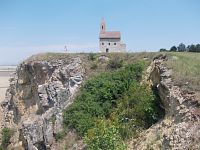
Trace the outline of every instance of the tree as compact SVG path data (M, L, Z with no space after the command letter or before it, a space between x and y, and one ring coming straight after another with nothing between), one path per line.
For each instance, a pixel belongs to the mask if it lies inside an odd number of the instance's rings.
M196 52L196 46L192 44L190 45L188 45L188 51L191 52Z
M173 46L170 48L170 52L176 52L177 51L177 47L176 46Z
M181 42L177 48L178 52L182 52L186 51L186 47L185 44L182 43Z
M194 47L196 48L196 52L200 52L200 44L198 44Z
M158 51L162 52L166 52L168 51L164 48L162 48Z

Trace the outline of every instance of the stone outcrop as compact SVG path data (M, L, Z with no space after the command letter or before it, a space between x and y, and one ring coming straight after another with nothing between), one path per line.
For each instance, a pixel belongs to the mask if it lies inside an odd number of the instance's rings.
M62 131L63 114L63 109L71 104L76 91L77 91L83 81L84 74L84 70L81 59L77 57L67 59L47 61L29 61L21 63L18 67L14 75L10 80L10 86L7 91L5 99L1 105L4 111L4 116L3 123L4 127L9 127L16 130L14 135L11 140L12 144L8 147L12 148L17 149L39 150L52 149L51 147L54 141L54 135Z
M137 139L132 140L129 144L129 149L145 150L146 149L170 149L174 150L191 149L199 149L200 147L199 140L200 142L200 113L199 104L195 97L195 92L188 91L184 91L179 87L173 84L171 77L172 70L168 69L165 64L165 61L167 61L167 57L157 57L153 62L149 69L150 78L153 85L157 88L160 98L162 102L162 105L165 110L165 117L157 123L155 124L147 130L141 133Z

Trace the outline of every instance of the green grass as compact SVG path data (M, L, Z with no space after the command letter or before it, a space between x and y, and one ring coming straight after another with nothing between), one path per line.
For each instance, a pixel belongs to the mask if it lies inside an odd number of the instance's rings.
M0 149L5 149L3 150L7 149L7 147L10 143L10 139L12 136L14 132L12 129L8 128L3 128L2 131L2 139Z
M171 53L167 54L169 59L166 63L168 67L172 69L172 77L174 81L177 85L186 89L198 91L200 91L200 54L198 53Z
M56 141L62 140L65 136L67 134L63 131L56 133L55 136L54 136Z

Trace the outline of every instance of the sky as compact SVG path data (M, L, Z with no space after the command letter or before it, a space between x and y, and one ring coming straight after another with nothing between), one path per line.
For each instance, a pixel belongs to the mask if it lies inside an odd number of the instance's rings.
M169 49L172 45L177 45L182 42L187 45L200 43L200 0L0 0L0 65L10 65L19 63L24 59L34 54L46 52L64 52L64 47L67 46L68 52L98 52L98 40L101 19L104 17L107 30L120 31L123 43L126 43L128 52L150 51L157 51L161 48Z

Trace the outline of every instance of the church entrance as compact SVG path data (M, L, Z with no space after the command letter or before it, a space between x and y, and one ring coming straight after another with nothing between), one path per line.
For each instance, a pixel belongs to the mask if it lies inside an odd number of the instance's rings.
M107 49L106 47L106 53L110 52L109 51L108 47Z

